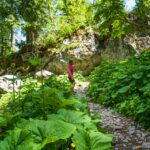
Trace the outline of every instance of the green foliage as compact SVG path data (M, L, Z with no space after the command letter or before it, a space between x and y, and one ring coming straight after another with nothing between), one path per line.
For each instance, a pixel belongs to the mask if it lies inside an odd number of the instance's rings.
M137 15L138 19L142 21L144 23L142 24L146 26L148 22L147 23L148 19L149 21L148 16L150 12L150 8L149 10L150 5L150 1L148 0L143 0L145 1L139 0L136 1L137 4L134 10L134 11Z
M65 75L54 76L56 75L52 76L48 79L46 80L45 84L48 86L53 88L64 89L65 92L67 92L70 87L70 82L68 82L68 77L69 76ZM75 80L81 81L81 82L85 80L85 79L81 73L82 72L75 72L74 76Z
M105 38L119 38L126 34L131 32L138 28L132 24L128 23L128 12L125 11L124 0L95 0L91 1L83 0L48 0L44 1L40 0L20 1L16 0L12 1L2 0L0 7L0 52L3 56L6 55L11 54L16 51L16 43L20 49L25 45L31 44L32 45L39 45L55 47L61 42L64 38L69 37L75 32L81 28L91 27L99 31L101 36ZM137 0L135 9L133 11L138 18L138 23L144 23L141 25L148 27L149 4L150 6L149 0ZM25 41L16 39L16 31L21 32L24 36L26 40Z
M0 23L1 27L0 32L0 52L3 54L10 53L9 51L11 50L11 53L16 50L15 45L16 43L21 48L25 44L30 44L35 45L35 44L47 46L56 46L57 43L61 41L66 37L70 36L73 32L77 31L81 27L85 27L89 25L93 22L94 13L94 6L90 4L87 0L66 0L68 1L60 0L57 1L53 0L48 0L44 1L40 0L20 1L16 0L14 1L10 1L2 0L0 7ZM22 33L26 39L25 41L20 40L15 38L16 31ZM17 42L13 42L17 40Z
M90 7L86 0L81 0L77 1L71 0L63 1L65 0L53 1L50 2L49 0L49 4L48 11L50 20L49 20L47 25L42 29L41 33L38 38L36 42L42 44L51 46L55 47L57 43L58 46L58 42L61 42L65 37L69 37L73 33L82 27L84 27L89 23L91 22L92 14L93 13L86 13L90 11L89 10L88 8ZM87 18L87 14L89 14L88 16Z
M92 73L90 76L90 81L91 83L89 88L88 93L91 96L97 101L106 106L111 106L113 107L120 112L128 116L132 117L136 120L142 123L146 128L150 128L149 124L150 106L149 108L150 102L150 84L149 86L150 78L150 73L149 75L150 67L150 54L147 50L140 55L139 56L130 58L129 60L118 63L108 64L110 63L103 62L101 66L96 68Z
M74 124L85 124L91 122L91 118L85 113L73 110L60 109L57 113L60 115L48 115L48 119L50 120L54 120L61 119L63 121Z
M16 128L15 130L9 132L8 136L2 141L0 143L0 149L3 150L28 150L26 149L35 150L40 150L39 147L40 146L34 143L33 142L30 134L29 131L18 129L20 128Z
M1 99L0 104L0 108L7 106L8 102L12 99L12 94L10 93L5 93L7 94L2 94L1 98L0 99Z
M123 0L95 0L91 1L85 0L48 0L44 1L40 0L21 1L17 0L12 1L3 0L0 5L0 53L4 56L13 53L16 49L15 45L17 44L21 50L23 45L30 44L35 45L39 45L56 47L64 38L69 37L76 31L82 28L91 27L99 31L101 36L103 36L106 38L119 38L126 34L131 32L138 28L128 21L128 12L126 12ZM135 8L133 12L138 17L137 24L142 23L142 25L148 29L148 19L150 3L149 0L137 0ZM25 41L16 39L16 31L21 32L24 36L26 40Z
M65 34L69 35L79 28L81 27L79 26L84 26L86 24L86 20L85 16L87 11L87 4L85 0L77 0L79 1L72 0L69 0L65 1L59 1L58 6L58 7L63 15L62 16L60 19L60 20L62 23L57 26L60 28L60 35L65 35Z
M41 63L41 58L37 57L29 57L28 61L30 65L35 66L39 66Z
M7 124L6 118L0 116L0 126L6 126Z
M60 75L58 76L52 76L47 80L46 80L45 84L50 87L53 88L64 89L64 91L68 91L69 87L70 84L69 84L68 80L67 75Z
M107 135L107 136L99 132L93 131L88 132L85 130L81 128L79 128L74 134L72 138L73 141L76 146L76 150L91 150L89 149L96 150L110 150L112 146L111 147L110 141L112 141L112 137Z
M102 36L113 37L111 38L116 38L120 37L125 34L125 29L127 25L126 22L126 14L124 8L124 2L121 0L100 0L102 1L97 1L96 8L95 19L98 24L99 30Z
M45 144L46 140L48 142L54 142L61 139L66 139L70 137L74 132L76 129L77 128L73 125L59 120L46 120L48 121L42 120L37 120L33 119L35 120L31 120L27 126L28 129L34 137L36 143L40 143L44 142L45 145L46 143Z
M36 79L31 78L25 79L24 84L19 92L14 93L8 97L9 99L3 108L3 112L0 117L0 128L2 129L0 139L0 149L5 150L40 150L44 149L47 150L51 149L55 150L62 149L66 149L73 150L74 148L80 150L80 144L87 144L83 141L88 141L90 137L92 140L89 144L88 150L89 149L97 150L100 147L105 147L108 149L112 149L111 144L112 136L103 134L98 131L97 124L99 122L99 118L95 117L91 118L88 113L87 106L87 102L82 99L82 100L75 98L77 97L66 91L69 82L66 76L56 76L54 75L49 77L46 81L42 83L38 83ZM80 140L77 135L84 133L82 140L79 144L75 141ZM95 143L95 137L98 141L98 143ZM83 78L80 74L79 79ZM81 130L81 133L77 131Z

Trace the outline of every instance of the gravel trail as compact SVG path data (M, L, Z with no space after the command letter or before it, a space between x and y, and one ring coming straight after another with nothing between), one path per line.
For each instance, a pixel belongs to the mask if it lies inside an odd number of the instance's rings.
M89 82L83 82L81 83L77 83L75 87L75 90L77 94L77 96L81 97L85 97L87 99L91 114L100 113L102 119L100 125L108 130L107 131L107 132L114 135L113 143L114 150L150 150L150 132L148 132L144 129L137 123L132 120L117 113L113 110L110 108L106 108L102 106L91 101L90 98L86 97L85 94L86 89L88 88Z

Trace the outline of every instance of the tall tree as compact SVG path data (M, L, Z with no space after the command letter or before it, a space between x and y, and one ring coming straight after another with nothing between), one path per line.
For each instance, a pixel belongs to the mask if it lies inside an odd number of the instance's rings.
M96 10L95 15L95 19L98 25L99 30L101 35L104 36L108 36L114 38L119 37L124 34L124 30L126 26L126 22L125 24L126 18L126 14L124 8L124 4L123 0L97 0L96 3L95 8Z
M8 14L9 16L7 9L6 10L7 4L6 0L2 0L0 3L0 27L1 25L0 32L0 40L1 44L0 42L1 46L0 44L1 51L1 55L4 55L5 51L9 46L8 40L9 36L8 22L7 20Z
M48 13L47 9L47 5L46 1L40 0L22 0L19 10L20 15L21 14L23 22L24 22L24 29L26 33L26 35L27 43L31 43L35 42L35 41L39 35L39 31L41 30L42 26L44 26L47 22L47 13Z
M69 34L70 34L82 26L86 26L87 25L86 14L87 10L88 12L88 8L87 1L85 0L59 0L57 4L57 13L59 17L58 22L57 20L57 25L60 35Z
M19 0L2 0L0 3L0 22L1 26L0 31L1 35L0 36L1 44L0 48L1 46L1 52L3 55L9 53L13 50L14 50L14 43L15 45L14 39L14 35L15 25L19 24L18 23L18 10Z
M9 14L8 18L10 30L10 41L12 50L15 50L15 43L14 34L15 28L18 23L19 18L18 17L18 8L19 2L16 0L10 0L6 2L10 5L8 5Z
M146 26L147 25L149 20L150 20L150 0L136 0L136 6L134 10L134 11L136 14L138 18L139 22L140 22L144 25Z

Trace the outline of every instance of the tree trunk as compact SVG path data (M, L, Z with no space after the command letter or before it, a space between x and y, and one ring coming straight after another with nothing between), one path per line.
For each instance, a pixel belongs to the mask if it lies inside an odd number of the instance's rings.
M0 10L1 15L0 16L0 45L1 43L0 48L0 53L3 57L4 51L4 47L3 42L4 44L4 39L3 28L4 18L2 14L2 11ZM3 2L1 5L1 8L3 8Z
M0 38L1 43L0 48L1 51L0 52L1 55L4 56L4 29L3 22L4 24L3 19L3 17L1 15L1 25L0 26L1 26L0 30L1 28L0 35L1 40Z
M14 46L15 42L14 39L15 41L14 36L14 26L12 26L11 31L11 40L10 38L11 42L11 48L15 53L16 49L15 51L15 44Z
M14 25L15 24L11 25L10 38L10 40L11 44L10 42L11 50L15 52L15 47L14 43L15 45L14 36ZM14 9L13 11L14 6L14 2L12 0L11 2L11 11L14 15Z
M3 46L4 42L4 39L2 34L1 41L1 54L3 57L4 53L4 44Z
M26 40L27 44L28 44L32 43L31 39L31 35L30 28L28 26L26 29Z
M26 38L27 44L33 44L34 41L35 43L36 38L37 40L38 34L37 29L36 29L33 27L28 27L26 30Z

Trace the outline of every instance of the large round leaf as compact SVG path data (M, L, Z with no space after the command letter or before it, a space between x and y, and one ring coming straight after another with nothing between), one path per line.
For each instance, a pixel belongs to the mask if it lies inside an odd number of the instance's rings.
M58 120L58 118L66 122L74 124L84 123L88 123L91 122L91 118L86 114L82 112L72 110L60 109L59 111L58 109L58 114L56 115L50 115L48 116L49 120L54 119L52 120L56 120L56 117Z
M28 130L30 130L35 140L35 142L39 143L44 142L45 144L48 143L54 142L60 139L66 139L70 137L74 132L76 129L77 128L73 125L59 120L50 120L46 121L40 120L31 120L28 126Z
M24 130L16 128L17 129L13 129L15 130L9 132L9 134L4 140L0 142L0 150L40 150L41 148L40 149L40 144L38 144L34 143L30 133L26 130Z
M76 150L112 150L111 141L112 143L112 136L103 134L104 133L99 132L91 131L93 132L88 132L82 128L81 128L77 130L76 131L73 136L72 139L73 142L76 148Z

